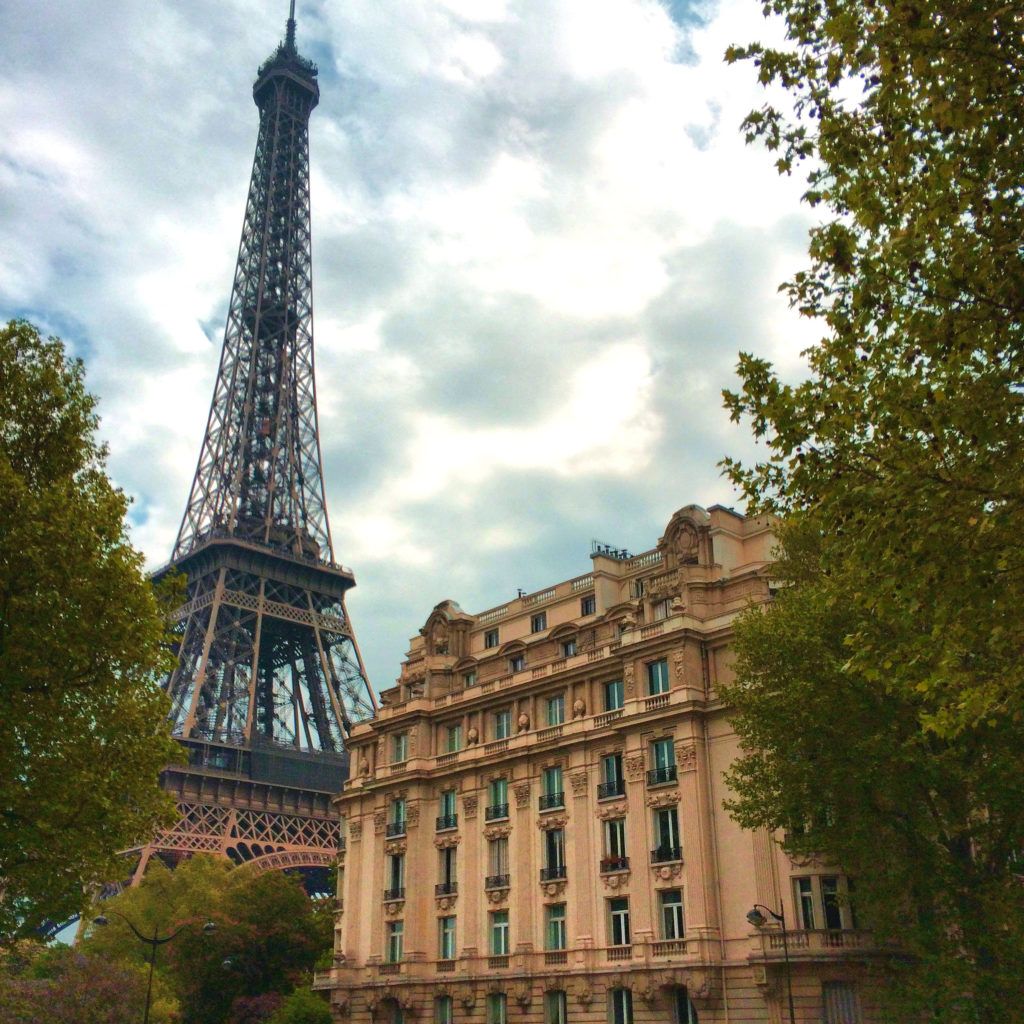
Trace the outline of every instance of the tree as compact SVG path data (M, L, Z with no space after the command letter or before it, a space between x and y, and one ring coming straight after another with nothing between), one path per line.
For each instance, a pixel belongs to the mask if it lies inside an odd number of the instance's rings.
M734 48L727 58L754 60L764 81L789 90L791 113L769 106L747 117L747 133L778 152L781 173L807 166L807 201L828 215L811 234L810 265L787 286L793 305L823 325L824 338L806 353L810 377L796 386L783 383L766 360L740 355L741 390L724 395L733 419L749 418L768 455L756 466L724 462L754 511L782 513L780 578L790 582L773 605L737 625L737 682L726 689L747 754L733 768L734 814L745 825L787 830L791 849L825 855L857 875L857 908L882 935L900 938L907 1015L924 1006L939 1020L999 1020L1024 987L1019 961L1024 789L1014 756L1024 742L1024 619L1019 612L1024 594L1024 477L1019 470L1024 431L1024 177L1018 155L1024 142L1024 34L1019 6L986 1L776 0L764 8L785 18L790 49Z
M109 922L105 928L92 927L82 944L83 951L135 969L141 968L148 949L137 940L119 914L127 918L146 935L165 935L191 922L174 940L162 948L155 970L159 989L176 995L185 1024L247 1024L268 1019L298 985L307 984L315 962L333 943L333 919L305 895L299 877L272 872L257 875L245 867L233 868L229 862L198 854L171 871L158 861L152 862L140 885L104 902L100 908ZM206 920L213 920L217 930L207 934L201 927Z
M87 885L117 876L116 852L144 838L169 819L172 806L157 784L160 770L179 755L166 726L166 705L154 679L169 666L162 642L166 618L124 530L128 499L105 476L105 449L96 439L95 401L84 389L82 362L68 360L59 339L44 340L26 321L13 321L0 331L0 722L0 941L31 931L46 919L65 920L81 907Z
M332 1018L328 1004L308 987L295 990L281 1005L269 1019L268 1024L331 1024Z

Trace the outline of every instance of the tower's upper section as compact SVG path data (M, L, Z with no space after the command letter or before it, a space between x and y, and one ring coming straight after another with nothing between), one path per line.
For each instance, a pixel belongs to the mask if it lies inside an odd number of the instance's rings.
M262 108L265 98L273 94L268 87L273 80L282 78L290 81L299 89L306 90L312 97L311 109L319 100L319 90L316 78L318 69L315 64L299 55L295 43L295 35L294 0L292 0L289 17L287 23L285 40L278 46L276 50L260 67L253 88L255 102Z
M296 52L293 0L285 39L259 69L252 93L260 112L259 130L217 381L197 469L173 556L176 561L212 537L231 537L308 558L334 562L324 498L314 379L309 183L308 120L319 98L316 66Z

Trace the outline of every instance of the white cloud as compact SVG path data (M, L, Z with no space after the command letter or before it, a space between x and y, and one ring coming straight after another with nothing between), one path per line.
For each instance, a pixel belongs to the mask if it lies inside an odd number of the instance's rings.
M797 353L813 336L774 288L800 265L807 214L798 211L799 182L777 179L767 154L744 146L738 123L762 98L751 68L724 65L727 44L770 35L748 0L725 0L682 27L657 0L416 0L355 5L306 0L299 6L298 42L321 66L321 102L310 122L318 388L328 501L337 555L358 574L352 608L362 651L379 686L394 678L407 641L436 601L452 596L472 609L585 570L588 539L601 535L637 549L654 542L672 511L683 504L735 500L715 465L726 451L750 454L749 435L729 425L719 399L741 347L777 358L787 374L799 372ZM280 39L285 14L240 1L124 0L103 17L70 0L9 0L0 17L0 316L29 315L85 357L117 481L137 497L132 535L154 565L168 558L191 481L214 381L257 124L250 88L256 67Z

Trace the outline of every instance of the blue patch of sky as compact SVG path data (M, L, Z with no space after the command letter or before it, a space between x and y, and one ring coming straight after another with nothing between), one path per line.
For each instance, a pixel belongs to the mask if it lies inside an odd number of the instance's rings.
M4 322L11 319L24 319L33 324L44 337L56 336L62 340L69 358L81 358L86 365L86 384L88 388L88 362L96 350L90 338L86 327L76 318L53 308L16 307L3 313Z

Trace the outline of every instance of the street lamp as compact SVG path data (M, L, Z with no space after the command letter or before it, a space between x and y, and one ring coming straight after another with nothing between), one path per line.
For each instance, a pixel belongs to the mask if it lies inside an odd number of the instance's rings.
M774 919L780 923L783 943L789 1016L790 1024L795 1024L795 1016L792 989L791 967L788 946L788 937L784 914L784 910L780 905L780 911L776 912L761 904L756 904L746 915L747 920L753 927L760 929L767 923L767 919L762 911L764 911Z
M110 913L124 920L139 941L150 947L149 968L143 1024L149 1024L154 966L158 947L171 941L186 928L197 922L195 920L187 921L165 937L159 937L159 930L155 929L152 936L145 936L128 917L112 909ZM99 926L105 926L109 924L107 917L102 914L94 918L92 923ZM216 924L208 919L203 926L204 933L210 933L216 930Z

